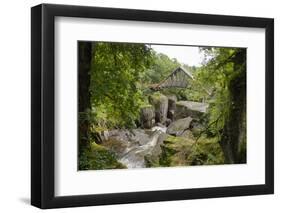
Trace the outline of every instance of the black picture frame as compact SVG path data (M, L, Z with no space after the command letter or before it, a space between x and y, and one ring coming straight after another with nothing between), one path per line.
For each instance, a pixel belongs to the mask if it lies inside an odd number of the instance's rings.
M69 207L114 204L146 202L206 198L268 194L274 193L274 20L269 18L246 17L202 14L155 11L119 9L96 7L74 6L46 4L42 4L31 8L31 102L31 184L31 204L37 207L45 209L50 208ZM185 189L121 193L65 196L56 197L54 194L55 185L54 156L55 107L54 62L54 21L57 16L69 17L92 18L154 22L174 23L208 25L231 26L257 28L264 28L266 33L265 64L266 105L265 116L266 114L265 159L265 184L259 185L232 186L192 189Z

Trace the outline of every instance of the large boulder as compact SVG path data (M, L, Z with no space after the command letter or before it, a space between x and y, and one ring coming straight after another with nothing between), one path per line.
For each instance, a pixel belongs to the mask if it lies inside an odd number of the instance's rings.
M150 139L150 138L153 133L154 132L150 130L138 129L127 130L125 129L116 129L109 131L108 141L109 140L115 140L120 142L131 146L138 145L143 145L147 143Z
M144 128L148 129L152 128L152 127L154 124L155 120L154 117L155 119L155 114L154 107L151 105L146 105L148 106L143 106L140 110L140 119L141 127Z
M168 106L168 98L164 95L160 93L154 93L149 99L151 105L153 105L155 110L155 119L156 123L158 122L162 124L164 124L167 118Z
M157 144L151 152L145 156L145 160L147 168L148 167L163 167L168 166L166 167L175 166L183 166L190 165L188 160L188 156L189 156L192 150L192 146L195 142L193 138L181 137L183 136L177 137L166 134L162 133L164 134L159 135Z
M201 134L201 132L205 130L205 126L202 124L202 120L194 119L193 119L190 125L190 128L194 136L197 137Z
M191 117L187 117L187 118L180 119L173 122L169 125L166 132L171 135L178 136L182 134L185 130L189 129L191 121L192 121L192 118Z
M103 141L102 145L112 152L115 153L117 160L128 168L140 168L151 167L158 162L159 157L161 154L161 143L162 145L166 134L160 129L159 130L155 129L154 131L150 130L139 129L125 130L118 129L109 131L109 137L107 141Z
M184 118L190 116L193 118L199 118L206 113L209 105L206 103L197 102L187 101L178 101L176 104L176 108L174 117L175 121L177 119Z
M168 137L168 135L162 132L159 136L157 140L157 142L155 146L145 155L145 163L146 167L157 167L162 166L159 163L160 158L162 154L162 150L161 146L163 145L163 141Z
M174 116L176 108L177 97L174 95L170 95L172 96L168 96L168 110L167 117L172 121L174 120Z

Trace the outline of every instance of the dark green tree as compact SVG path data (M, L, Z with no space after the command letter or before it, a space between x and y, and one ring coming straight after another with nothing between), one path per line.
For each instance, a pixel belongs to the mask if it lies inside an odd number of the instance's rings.
M140 82L141 77L145 70L148 69L151 63L151 50L149 46L142 44L110 43L99 42L95 44L95 54L92 62L90 87L92 110L95 116L95 126L112 127L129 127L134 125L134 120L138 118L139 114L139 107L143 101Z
M202 50L205 54L205 60L204 64L197 73L196 77L200 83L209 90L210 94L208 102L210 103L209 121L208 132L219 138L219 142L224 154L225 163L244 163L246 160L246 49L236 48L202 48Z
M79 86L79 103L78 107L79 113L79 144L81 147L86 146L89 140L90 124L88 119L85 119L85 113L89 111L91 109L90 94L90 72L91 68L92 52L92 43L90 42L79 42L78 45L78 62Z
M159 82L163 80L175 69L180 66L180 63L175 59L171 59L166 55L161 53L157 53L153 51L152 56L152 63L149 69L146 70L142 78L142 81L147 84L159 83Z

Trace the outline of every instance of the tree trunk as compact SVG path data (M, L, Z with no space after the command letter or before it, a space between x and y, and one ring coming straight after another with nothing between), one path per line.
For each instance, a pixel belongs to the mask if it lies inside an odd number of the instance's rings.
M224 128L222 133L222 137L220 142L224 155L225 159L225 163L231 164L234 163L246 163L246 50L239 50L235 55L233 59L234 65L234 69L237 74L230 82L229 86L230 98L230 109L228 118L226 119Z
M92 52L92 43L90 42L79 42L78 45L78 61L79 65L78 67L79 83L78 88L79 86L79 101L78 99L79 107L79 142L79 147L81 148L88 145L90 136L90 123L86 115L90 110L91 109L90 94L90 89L89 91L90 83L90 72L91 68Z

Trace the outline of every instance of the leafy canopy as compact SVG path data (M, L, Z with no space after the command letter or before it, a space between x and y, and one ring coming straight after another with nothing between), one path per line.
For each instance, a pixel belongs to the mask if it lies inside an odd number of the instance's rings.
M133 121L137 118L140 106L142 102L142 93L140 89L139 81L142 73L149 67L150 67L152 55L150 47L144 44L108 43L99 42L94 44L92 64L90 89L91 97L91 102L93 106L93 111L96 117L95 121L96 121L98 125L117 126L129 126L133 125Z

